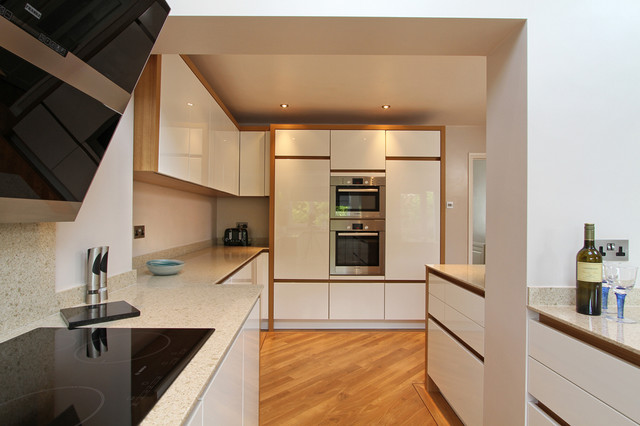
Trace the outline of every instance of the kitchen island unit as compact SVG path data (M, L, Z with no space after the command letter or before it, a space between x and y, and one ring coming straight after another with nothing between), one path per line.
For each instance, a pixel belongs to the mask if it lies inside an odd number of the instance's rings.
M425 380L428 391L433 392L439 391L459 418L467 425L481 425L483 421L484 347L484 284L485 270L484 265L442 265L426 265L426 309L428 313L426 328L426 367Z
M215 328L215 332L203 345L142 421L141 425L192 424L202 424L203 419L210 420L212 416L207 415L207 396L218 375L226 365L230 354L240 354L240 366L249 357L256 368L259 357L259 298L263 286L248 284L219 285L243 267L256 259L264 249L257 247L220 247L216 246L178 257L185 262L184 268L179 274L171 276L153 276L145 268L138 271L138 280L136 284L110 293L108 302L124 300L142 311L139 317L103 323L98 326L108 328ZM258 369L253 367L250 383L245 383L243 373L234 376L234 388L240 387L241 396L249 394L253 399L256 410L253 415L257 424ZM2 336L4 341L38 327L67 327L58 313L33 324L9 336ZM246 341L251 343L245 348Z

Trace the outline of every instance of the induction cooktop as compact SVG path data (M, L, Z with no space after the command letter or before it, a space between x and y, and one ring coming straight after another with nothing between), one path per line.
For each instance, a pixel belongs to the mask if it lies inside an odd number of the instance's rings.
M39 328L0 344L0 375L2 382L0 389L0 422L4 425L138 425L186 365L214 331L214 329L88 328L69 329L63 328Z

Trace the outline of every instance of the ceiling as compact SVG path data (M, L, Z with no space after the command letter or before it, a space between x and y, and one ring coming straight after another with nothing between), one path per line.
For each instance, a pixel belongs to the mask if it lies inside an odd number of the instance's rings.
M237 121L242 125L280 123L304 124L484 125L486 113L486 56L510 33L522 24L523 20L499 19L358 18L245 17L169 17L154 49L154 53L188 54L192 60ZM291 105L286 110L279 107L283 102ZM390 109L381 109L382 104L392 105Z

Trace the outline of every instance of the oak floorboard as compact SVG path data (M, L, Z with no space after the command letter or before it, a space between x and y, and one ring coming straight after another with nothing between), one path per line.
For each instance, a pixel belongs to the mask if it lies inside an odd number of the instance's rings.
M424 381L424 363L425 331L342 331L278 331L266 333L261 351L260 394L260 425L421 425L436 426L436 422L413 385Z

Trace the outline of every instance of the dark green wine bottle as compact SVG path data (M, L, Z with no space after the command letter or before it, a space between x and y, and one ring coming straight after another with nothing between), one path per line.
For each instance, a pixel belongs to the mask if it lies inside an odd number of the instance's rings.
M601 315L602 284L602 257L599 251L595 247L595 224L584 223L584 247L577 253L576 262L576 312L588 315Z

